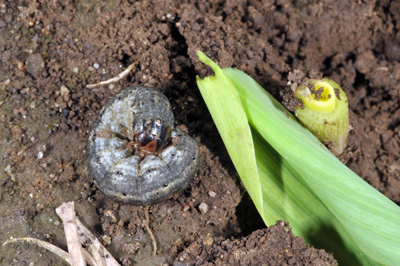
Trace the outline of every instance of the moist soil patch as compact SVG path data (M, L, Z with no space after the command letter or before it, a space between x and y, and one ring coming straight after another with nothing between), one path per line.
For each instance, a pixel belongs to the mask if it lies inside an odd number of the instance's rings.
M346 0L306 1L167 1L54 1L35 0L31 1L1 1L0 6L0 156L0 242L13 237L33 237L45 240L66 249L63 227L54 210L63 202L74 201L79 218L106 246L122 265L268 264L297 264L336 265L335 254L309 247L301 238L292 236L288 223L280 222L266 229L242 186L195 83L196 75L205 76L211 72L198 61L195 51L200 49L223 67L236 67L247 73L280 100L290 70L299 69L305 72L314 68L341 85L349 99L352 129L347 149L340 159L356 173L394 202L400 204L400 4L395 1L350 1ZM194 179L185 190L169 199L150 207L150 223L159 247L157 254L153 257L151 240L143 225L144 207L120 204L105 197L95 186L86 164L86 142L90 128L101 108L113 95L132 84L146 84L158 88L169 98L174 111L175 125L195 138L200 148L200 167ZM14 244L0 249L0 265L63 265L62 261L49 252L30 244ZM88 89L85 85L114 77L134 61L136 66L128 77L111 85Z

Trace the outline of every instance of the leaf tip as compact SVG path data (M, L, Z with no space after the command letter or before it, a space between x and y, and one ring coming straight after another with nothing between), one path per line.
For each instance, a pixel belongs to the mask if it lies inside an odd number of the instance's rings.
M199 58L199 60L204 63L205 63L204 61L208 59L209 59L202 51L198 50L196 50L196 53Z
M213 61L201 51L200 50L196 50L196 53L200 61L207 65L211 67L216 74L221 71L221 68Z

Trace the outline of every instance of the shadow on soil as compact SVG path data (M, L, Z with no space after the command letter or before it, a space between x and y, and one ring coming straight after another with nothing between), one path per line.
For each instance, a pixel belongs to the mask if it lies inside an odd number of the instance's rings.
M354 265L364 265L351 251L347 249L343 240L336 230L332 225L324 224L314 233L304 237L310 240L312 245L316 248L323 249L329 252L333 252L336 260L338 261L339 265L343 264ZM329 241L326 241L326 236L329 236ZM334 243L334 246L329 245L330 243Z

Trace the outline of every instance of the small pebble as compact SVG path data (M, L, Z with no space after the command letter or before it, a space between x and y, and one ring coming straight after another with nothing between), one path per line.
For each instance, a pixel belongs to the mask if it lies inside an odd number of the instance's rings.
M112 238L110 236L104 235L101 237L105 245L110 245L112 242Z
M25 71L25 66L23 62L18 62L17 64L17 68L21 71Z
M216 192L212 191L209 191L208 193L210 197L214 198L216 196Z
M37 154L38 159L42 159L43 157L43 152L38 152L38 156Z
M63 84L60 88L60 92L62 96L68 95L70 94L70 90L65 86Z
M119 219L118 216L115 211L107 209L107 210L104 211L104 215L105 217L109 222L114 224L118 222Z
M205 240L204 240L203 244L207 246L211 246L213 245L213 241L214 241L212 237L208 235L207 236Z
M95 63L94 62L93 66L96 70L97 69L99 68L99 64Z
M34 76L38 76L43 72L45 65L43 57L39 54L30 54L25 63L25 67L27 72Z
M204 214L208 212L208 206L207 204L203 202L203 203L200 204L198 208L201 213Z
M61 110L63 111L62 112L65 117L68 117L70 109L69 108L65 108Z
M185 212L189 210L190 209L190 205L189 204L185 204L183 208L184 213Z

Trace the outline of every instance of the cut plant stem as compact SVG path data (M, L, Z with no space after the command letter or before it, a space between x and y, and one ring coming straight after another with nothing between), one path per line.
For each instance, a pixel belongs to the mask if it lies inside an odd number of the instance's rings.
M337 155L341 154L345 150L349 127L348 102L346 95L337 83L331 80L326 78L319 80L313 79L307 80L307 84L301 84L294 92L294 96L303 102L303 106L298 106L295 111L295 114L302 123L322 142L327 145L334 154Z

